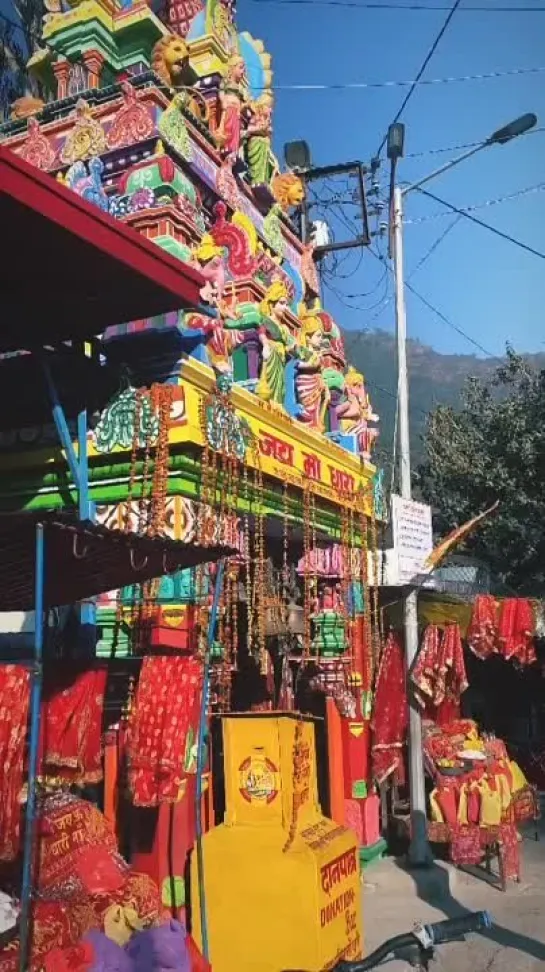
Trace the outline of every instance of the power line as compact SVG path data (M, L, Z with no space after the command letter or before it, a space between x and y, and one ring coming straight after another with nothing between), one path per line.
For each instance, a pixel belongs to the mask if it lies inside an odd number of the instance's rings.
M452 146L446 146L423 150L419 152L409 153L403 157L406 159L412 159L419 158L431 155L462 151L482 145L482 138L479 142L463 143ZM545 132L545 127L537 127L521 134L518 138Z
M424 79L416 81L408 80L391 80L375 82L353 82L328 84L324 83L277 84L272 86L272 90L283 91L309 91L342 90L376 89L396 87L411 87L408 95L404 102L408 101L408 97L417 86L428 86L495 79L523 75L545 73L545 67L536 67L534 68L517 68L508 70L460 76L453 76L430 79Z
M539 193L545 191L545 183L541 183L534 186L525 188L504 196L493 199L486 200L485 202L464 207L460 207L460 213L466 214L481 209L487 208L524 197L531 194ZM416 225L426 223L448 215L449 214L443 211L439 211L429 215L403 221L405 225Z
M487 356L503 365L504 361L489 351L482 345L461 328L455 324L441 311L426 298L422 294L418 292L410 282L406 280L404 285L425 306L449 327L463 337L476 348Z
M445 20L427 54L409 90L391 124L398 122L401 116L414 92L422 76L447 29L460 3L460 0L455 0ZM387 131L384 135L376 154L379 158L387 139Z
M352 0L250 0L250 2L262 4L267 3L271 5L305 5L333 7L341 7L365 10L396 10L412 12L443 11L448 11L452 8L446 5L434 4L411 3L407 4L391 2L380 3L356 2ZM470 13L536 13L545 12L545 7L521 6L477 6L461 7L459 12Z
M468 212L455 206L447 201L435 195L424 189L415 187L417 191L449 209L453 212L488 230L492 233L520 248L540 258L545 260L545 253L539 251L525 243L479 219Z
M411 272L408 279L410 279L422 268L446 237L458 223L461 218L459 214L439 236L430 247L415 267Z

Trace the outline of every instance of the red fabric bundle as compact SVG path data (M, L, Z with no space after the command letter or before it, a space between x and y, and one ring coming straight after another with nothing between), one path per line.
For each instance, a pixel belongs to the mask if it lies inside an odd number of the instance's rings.
M496 648L497 624L497 605L495 599L490 595L480 595L475 598L472 616L467 635L468 644L475 655L483 660L495 652Z
M39 862L37 878L37 887L42 898L52 900L67 900L84 896L113 893L122 887L127 879L129 868L118 853L115 835L104 815L92 804L66 793L60 792L46 798L39 820Z
M411 674L416 696L434 720L438 721L437 710L448 702L454 704L441 714L442 723L447 722L450 715L454 718L459 714L458 707L461 695L468 688L460 629L458 623L448 623L442 635L438 626L431 625L425 630L421 647Z
M405 782L405 772L403 751L408 723L408 708L405 666L402 646L396 634L390 633L385 644L380 663L376 687L372 728L372 776L380 784L393 774L397 783Z
M102 751L101 746L102 720L107 671L103 666L75 673L70 671L61 673L55 670L54 681L46 689L43 712L40 746L40 764L43 768L44 773L83 783L98 782L102 777Z
M438 625L429 625L425 630L419 652L411 673L411 679L415 688L415 694L422 707L430 703L435 707L438 703L436 699L436 679L440 664L441 638L441 633Z
M480 837L480 831L478 826L461 826L456 828L452 832L450 854L452 862L457 865L476 865L480 863L483 855Z
M528 600L520 598L508 598L501 603L498 633L499 652L508 660L513 658L521 665L528 665L536 662L536 656L534 644L535 622L532 607Z
M27 668L14 665L0 665L0 792L2 796L0 803L0 861L13 861L18 854L20 845L20 820L21 816L20 801L23 779L24 756L30 693L30 674Z
M518 833L516 826L511 823L502 823L499 828L499 846L501 867L505 880L520 880L520 849Z
M194 751L197 739L202 687L202 663L191 657L176 656L162 657L147 656L143 662L134 708L130 720L127 737L127 752L129 775L129 785L134 804L138 806L156 806L164 802L174 802L178 800L182 782L189 773L195 771Z
M95 961L95 952L91 942L80 942L79 944L66 949L58 948L54 948L46 957L43 966L43 972L87 972L92 968Z

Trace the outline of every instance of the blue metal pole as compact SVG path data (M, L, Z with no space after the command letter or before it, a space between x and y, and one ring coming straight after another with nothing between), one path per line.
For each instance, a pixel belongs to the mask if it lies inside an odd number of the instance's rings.
M78 457L76 455L62 405L60 403L51 373L48 362L43 359L42 366L52 405L52 413L54 421L61 444L66 453L66 457L72 478L77 489L80 490L80 469Z
M40 733L43 673L44 591L45 567L45 541L43 524L37 523L36 528L35 551L35 619L34 654L30 703L30 730L27 787L27 802L23 859L20 929L20 949L19 968L20 972L26 972L30 955L30 929L32 913L33 876L35 851L34 845L36 807L36 781L38 765L38 753Z
M212 646L214 641L225 567L224 560L220 560L217 565L214 593L208 627L206 648L204 661L202 694L198 736L196 793L196 841L198 882L201 934L203 956L209 960L209 946L204 875L204 859L202 841L203 834L202 819L202 779L205 766L205 742L208 725L207 711L210 686L210 677Z
M92 520L94 516L94 504L90 501L89 490L89 476L87 442L87 412L83 411L78 414L77 424L78 442L78 512L80 520ZM96 637L94 631L96 624L96 608L94 599L89 599L80 603L80 629L82 633L81 642L82 649L95 651Z

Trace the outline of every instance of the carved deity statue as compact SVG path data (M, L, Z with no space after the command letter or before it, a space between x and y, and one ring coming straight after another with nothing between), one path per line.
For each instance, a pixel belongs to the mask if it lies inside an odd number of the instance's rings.
M223 300L225 289L225 272L223 247L217 245L208 233L203 236L201 241L194 251L191 263L205 277L206 283L200 292L201 298L207 303L219 307Z
M234 157L238 156L240 150L242 134L242 115L248 101L245 83L245 63L243 58L237 54L229 59L226 73L221 85L220 98L220 120L215 135L217 143L225 155Z
M256 390L257 395L263 400L280 405L284 404L286 386L285 367L287 356L296 354L296 343L287 325L282 321L289 304L289 296L285 284L279 279L270 285L260 306L261 322L259 329L259 337L262 348L262 361L259 379Z
M272 92L266 91L260 98L250 104L251 114L247 129L244 135L245 149L245 157L252 185L269 185L278 171L278 163L271 149L273 97Z
M378 432L377 428L370 427L370 423L378 422L378 416L373 412L369 396L365 386L363 375L350 366L345 377L345 389L346 399L337 408L337 414L342 430L347 434L358 436L360 451L364 457L369 458Z
M297 396L300 408L299 419L321 432L324 430L326 410L330 400L330 392L322 373L324 336L323 325L319 317L304 308L300 312L302 321L301 344L297 365L297 374L295 382Z

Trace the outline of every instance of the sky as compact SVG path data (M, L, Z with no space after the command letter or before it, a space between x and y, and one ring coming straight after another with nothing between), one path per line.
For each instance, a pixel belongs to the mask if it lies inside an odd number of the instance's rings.
M263 40L272 57L276 101L275 118L275 148L281 159L284 142L304 139L310 144L314 166L372 158L409 88L395 87L361 89L285 90L283 85L337 85L414 79L449 10L355 9L347 6L274 0L238 0L238 27ZM416 272L419 263L456 217L435 215L445 208L415 192L405 198L404 269L414 288L448 320L448 324L409 292L407 296L407 333L443 353L501 355L508 342L521 352L545 351L545 262L461 217ZM399 163L398 178L403 183L416 181L458 153L409 155L479 141L507 122L529 111L538 115L538 127L545 126L545 72L417 87L401 119L405 124L405 158ZM545 12L463 12L466 6L545 6L545 0L462 0L424 75L425 80L545 67ZM483 204L540 185L545 188L545 131L525 136L506 145L488 148L430 183L428 189L460 208ZM343 277L332 281L336 294L326 288L323 301L342 326L352 329L395 327L390 276L367 248L363 254L353 253L342 266ZM545 192L541 190L473 212L475 216L545 254ZM417 0L426 6L449 5L449 0ZM388 168L385 162L380 173L386 191Z

